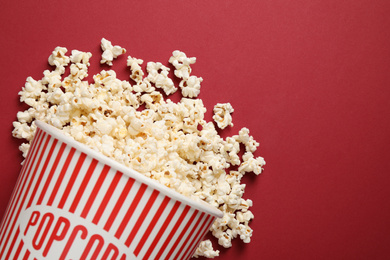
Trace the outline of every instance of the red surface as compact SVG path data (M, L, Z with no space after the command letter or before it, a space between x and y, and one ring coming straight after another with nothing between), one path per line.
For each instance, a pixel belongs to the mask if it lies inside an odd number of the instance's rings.
M18 150L19 142L11 137L12 123L16 118L16 112L22 109L17 95L29 75L39 80L47 66L47 58L56 46L93 52L90 76L106 67L100 66L100 39L104 37L127 49L127 53L114 62L114 68L121 79L128 79L125 56L129 55L149 61L159 61L166 64L173 50L178 49L198 58L192 74L203 77L201 95L210 117L213 105L218 102L230 102L235 110L233 117L234 127L225 131L226 135L235 134L245 125L262 145L256 155L265 157L267 163L264 173L258 177L246 176L247 187L245 197L254 199L252 228L255 232L249 245L236 240L230 250L221 249L220 259L316 259L388 259L390 252L390 122L389 118L390 98L390 2L385 0L309 1L170 1L120 2L86 1L75 3L46 1L3 1L0 16L2 36L0 40L2 100L1 104L0 215L4 212L20 169L21 156Z

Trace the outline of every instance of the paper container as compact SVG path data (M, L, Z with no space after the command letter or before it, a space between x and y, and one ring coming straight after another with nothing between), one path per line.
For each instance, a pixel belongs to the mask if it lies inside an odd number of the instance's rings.
M190 259L198 245L217 217L222 217L222 212L208 204L196 202L116 162L62 134L60 130L41 122L36 122L37 130L0 228L0 259L58 259L62 260L91 259Z

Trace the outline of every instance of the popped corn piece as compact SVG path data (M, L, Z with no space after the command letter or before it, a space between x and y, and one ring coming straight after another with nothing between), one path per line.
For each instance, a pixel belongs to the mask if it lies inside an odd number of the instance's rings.
M232 232L229 228L226 232L222 232L222 234L218 239L218 243L225 248L230 248L232 245L231 241L233 238Z
M238 228L236 229L238 234L239 235L241 240L245 243L250 243L253 232L252 228L251 228L247 225L240 224Z
M84 52L76 50L72 50L71 54L70 59L71 62L76 64L79 63L83 64L87 66L90 66L90 62L89 61L92 56L93 55L89 52Z
M164 104L164 100L162 94L156 91L154 91L150 93L146 93L142 95L141 94L140 101L143 103L145 103L145 107L152 110L157 111L159 106L163 104Z
M55 49L49 57L48 60L49 64L53 66L56 66L56 71L57 71L61 74L63 74L65 71L65 66L69 65L70 59L69 57L65 55L68 50L64 47L56 47Z
M240 211L236 213L236 217L237 221L248 224L250 220L251 220L255 217L254 216L252 212L248 210L249 211L243 212Z
M31 106L35 106L33 105L37 103L35 102L40 99L45 94L41 91L47 89L45 85L43 85L41 80L35 81L32 77L28 77L26 80L25 86L21 89L23 90L18 93L20 96L20 101L26 103Z
M154 91L155 91L155 89L148 80L143 80L142 82L138 84L133 86L133 90L138 93L140 93L145 92L150 93Z
M253 138L254 137L249 135L249 129L245 127L243 127L239 132L239 134L238 135L234 135L233 138L234 138L239 142L245 145L246 151L254 153L259 145L260 144L253 139Z
M233 126L231 113L235 112L234 111L234 110L230 103L217 103L214 107L213 111L214 113L213 118L214 120L217 124L220 129L223 129L230 125L231 126Z
M231 191L228 197L226 204L230 209L237 210L240 206L242 202L242 197L244 193L245 185L246 184L241 184L238 182L234 182L230 184L231 186Z
M143 80L144 74L144 73L140 65L142 65L143 61L142 59L139 59L128 56L127 62L127 66L131 68L130 69L132 73L130 76L130 78L136 82L137 84L141 84Z
M105 155L109 157L112 157L113 151L115 150L114 145L114 141L113 137L110 136L106 134L104 134L101 139L101 147L100 151Z
M242 143L245 144L249 141L250 138L249 133L249 129L245 127L243 127L239 132L239 134L238 135L234 135L233 138L235 138L237 141Z
M109 135L114 128L115 130L116 124L115 119L111 118L101 118L96 121L98 122L93 123L93 124L98 132L99 131L102 135Z
M103 51L102 56L102 58L100 62L101 64L105 63L111 66L114 64L112 62L114 58L116 58L121 55L125 53L126 53L126 49L123 48L117 45L115 46L112 45L112 43L104 38L102 38L101 43L101 47Z
M118 81L116 77L116 72L113 70L103 70L98 74L94 75L93 78L95 83L95 87L101 89L99 88L106 90L110 90L111 86L110 86L112 82L114 82Z
M258 175L262 172L263 168L262 167L266 164L264 159L261 157L254 158L253 154L249 152L246 152L243 156L243 161L241 165L239 166L238 171L243 173L246 172L253 172L257 175Z
M186 79L183 79L179 84L180 89L181 88L182 94L185 98L186 97L194 98L198 96L200 92L200 85L203 80L202 77L191 76Z
M168 77L169 69L169 68L163 65L159 62L155 63L156 62L148 62L147 65L147 69L146 67L148 74L147 79L151 82L155 84L156 88L162 88L166 95L169 95L174 93L178 90L177 89L174 85L173 80Z
M238 153L240 151L240 147L238 142L233 138L232 137L228 137L227 136L226 141L223 142L220 149L221 155L222 153L227 160L227 161L233 165L238 165L241 163Z
M78 79L82 80L83 79L88 76L88 72L87 65L80 63L76 63L78 64L71 64L70 69L70 75L68 76L69 78Z
M47 85L48 91L49 93L62 86L61 74L57 71L52 71L46 70L43 72L44 76L41 81L42 84Z
M249 199L245 200L243 199L242 198L239 206L238 209L239 210L242 212L244 212L248 211L249 208L253 206L253 201Z
M187 110L185 114L185 117L189 117L192 120L197 120L201 121L204 119L204 115L206 111L206 108L205 108L202 100L200 99L196 99L182 98L180 102L184 107Z
M213 250L212 244L210 240L209 239L201 242L199 246L196 250L195 254L192 256L196 258L200 257L213 258L219 256L219 250Z
M199 160L199 159L201 155L201 151L197 145L199 141L199 137L189 134L183 134L177 136L178 138L177 143L178 149L178 153L183 159L187 160L191 163L196 161Z
M17 118L20 123L27 123L31 122L31 121L33 118L33 112L32 114L33 108L29 108L28 110L24 111L19 111L17 114Z
M12 131L12 135L17 138L21 139L25 139L30 142L32 140L36 127L34 123L30 125L29 125L26 123L21 123L17 121L16 120L13 124L14 130Z
M19 146L19 150L23 153L22 155L25 159L27 156L27 154L30 147L30 144L28 143L23 143Z
M175 68L175 69L174 73L176 77L181 78L185 80L189 78L190 75L192 70L190 66L190 65L195 63L196 62L196 58L194 57L188 58L185 53L177 50L173 51L172 55L169 60L169 64L170 62Z
M230 184L226 181L226 173L222 173L218 179L217 184L217 188L215 194L219 198L221 199L220 204L222 204L225 202L226 198L225 198L227 194L228 194L231 192L231 188Z

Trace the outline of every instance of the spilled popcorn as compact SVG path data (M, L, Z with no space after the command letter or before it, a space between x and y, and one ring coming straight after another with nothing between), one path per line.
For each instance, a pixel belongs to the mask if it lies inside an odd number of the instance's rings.
M182 51L174 51L169 60L174 69L174 75L181 80L177 88L172 79L168 77L170 68L158 62L148 62L146 68L147 76L142 69L143 60L128 56L127 61L132 82L118 79L114 70L103 70L93 77L93 83L87 82L89 62L92 53L74 50L67 56L67 48L57 46L48 59L49 64L54 66L54 70L44 70L42 79L38 80L28 77L25 85L19 93L21 102L25 103L31 108L17 113L17 120L13 124L13 136L28 141L19 147L25 158L36 129L35 120L40 120L61 129L64 133L115 160L193 199L205 201L221 210L224 214L223 218L217 219L211 229L212 235L217 238L220 245L226 248L232 247L232 239L239 238L246 243L250 243L252 232L249 223L254 217L249 209L252 205L252 200L243 198L246 184L241 184L242 177L249 172L260 174L265 164L264 159L253 155L259 145L250 134L248 129L244 127L235 135L224 139L219 135L213 122L207 122L204 118L206 108L198 97L203 78L192 75L191 67L197 60L193 57L189 58ZM231 115L234 111L230 103L217 103L214 108L214 120L220 130L233 125ZM101 62L112 66L113 60L127 51L119 46L114 46L107 40L103 38L101 44L103 52ZM213 258L219 255L219 250L214 250L210 239L202 242L193 257L203 256L209 258ZM164 98L163 94L170 95L180 89L183 98L177 103ZM70 66L69 75L64 75L66 66ZM240 157L240 146L246 149ZM236 166L236 170L231 170L231 166Z

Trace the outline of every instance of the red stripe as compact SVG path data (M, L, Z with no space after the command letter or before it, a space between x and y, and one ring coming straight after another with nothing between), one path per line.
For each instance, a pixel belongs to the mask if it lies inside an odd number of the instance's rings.
M9 226L9 222L12 218L11 217L13 214L16 206L19 200L19 199L16 198L19 197L22 191L22 187L24 186L24 182L28 179L29 175L25 174L24 174L26 170L29 166L31 161L32 161L32 152L35 150L37 141L40 135L41 131L38 131L35 136L29 149L30 150L23 164L21 171L18 176L17 185L14 189L13 193L11 197L12 199L7 207L8 208L6 214L3 216L1 229L0 230L0 234L2 234L2 237L0 241L0 245L3 240L4 236L4 230L8 228Z
M196 244L193 247L193 249L188 257L189 258L193 257L192 256L195 252L205 235L209 232L211 225L214 221L214 218L213 217L209 215L210 220L208 222L206 226L207 227L209 228L204 229L204 230L201 235L198 239Z
M190 232L188 232L188 236L186 238L184 242L180 248L177 252L176 254L179 254L174 257L176 260L176 258L179 259L179 257L184 250L185 248L189 243L189 242L197 227L199 227L200 222L205 219L203 218L205 214L206 213L202 212L196 223L192 228Z
M99 177L89 197L83 210L81 214L81 217L86 218L89 212L96 197L110 169L111 168L107 165L106 164L103 168L102 172L99 175Z
M183 255L183 259L187 259L192 255L188 255L193 251L194 246L196 246L201 238L200 236L203 232L206 226L206 231L209 225L205 226L205 222L206 224L211 216L212 215L208 215L204 220L200 226L200 227L196 234L187 248L185 254Z
M71 190L77 177L82 166L84 162L87 155L85 153L81 153L76 165L69 180L61 199L59 203L58 208L63 209L64 206L67 200Z
M2 244L5 233L3 234L3 228L9 228L9 223L13 218L13 223L10 230L7 238L5 241L2 252L0 253L0 257L2 257L5 249L13 230L15 226L15 222L17 219L23 206L28 190L24 189L26 184L31 176L30 183L34 176L29 174L27 174L34 163L39 150L41 148L42 142L45 136L42 131L38 128L35 133L35 135L31 144L27 158L23 164L22 169L20 174L20 178L18 181L18 186L15 190L13 196L13 202L12 211L10 206L8 217L10 218L5 222L3 222L3 226L1 232L3 236L1 239L0 244ZM15 236L12 242L10 250L12 251L12 246L15 242L17 238L20 231L18 227ZM17 207L17 205L20 200L21 195L25 192L24 200ZM19 208L16 216L14 216L15 210ZM7 260L11 251L9 251L6 257Z
M138 244L134 252L134 253L137 257L138 255L149 236L159 219L169 202L170 200L170 198L165 196L165 197L159 208L154 216L152 220L141 239Z
M57 180L57 181L50 197L47 204L48 206L52 206L54 200L56 196L60 186L61 185L66 172L72 159L75 152L75 148L71 148L71 149L62 168Z
M154 190L149 199L135 225L125 243L125 245L129 247L137 233L150 210L156 199L159 193L157 190Z
M71 206L69 211L72 213L74 213L88 184L90 180L91 176L92 176L98 162L96 159L93 159L89 167L81 184L77 193Z
M11 253L14 247L12 246L15 245L16 241L18 238L20 231L18 227L16 231L16 232L8 250L8 252L5 258L6 259L11 259L10 256Z
M28 203L26 208L29 208L31 205L33 200L34 200L37 190L39 186L38 184L41 183L43 177L46 171L47 166L50 160L54 150L58 141L57 139L54 139L47 157L45 160L45 162L40 175L37 181L30 199ZM49 142L49 137L48 140Z
M42 163L43 155L44 157L45 152L47 149L48 144L51 138L50 135L45 135L46 139L46 140L42 149L41 148L41 153L35 167L33 173L31 174L30 172L29 175L35 177L38 170ZM30 186L31 186L33 178L32 178L30 182Z
M168 236L164 243L157 254L155 258L156 259L160 259L161 257L161 256L166 249L171 240L186 216L190 208L191 207L187 205L184 209L181 215L177 221L175 225Z
M24 244L23 240L21 240L14 256L14 259L18 259L22 248L23 248Z
M39 129L37 129L35 136L31 145L29 149L28 154L26 159L28 162L28 164L24 167L22 168L23 172L29 171L32 164L34 164L31 162L34 162L37 155L37 151L39 150L42 143L42 139L44 138L46 134L42 131Z
M46 161L42 160L45 153L47 149L48 144L51 138L51 136L47 134L46 135L46 140L43 147L41 151L41 153L37 162L34 170L32 174L30 173L32 177L30 181L28 186L27 191L29 191L33 182L34 177L37 175L37 172L40 167L44 161L44 167L45 165L47 166L48 161ZM42 172L38 177L38 179L34 188L33 192L30 196L30 199L26 207L24 208L28 208L31 204L32 200L33 200L40 181L43 176ZM26 197L28 192L25 193L25 199ZM42 170L45 170L43 167Z
M43 199L46 194L48 187L56 170L63 153L65 149L66 145L65 143L62 143L55 160L51 168L51 170L46 181L44 186L41 192L41 194L37 202L37 206L41 204Z
M194 211L190 219L182 231L179 236L176 240L173 246L170 250L166 257L166 259L170 259L170 258L174 251L177 247L179 243L183 238L183 237L186 233L188 230L190 226L193 222L195 218L199 211L195 210Z
M10 209L14 207L15 207L15 202L17 205L18 200L16 200L16 195L20 193L22 190L22 183L24 183L29 176L28 174L25 174L26 170L30 167L30 163L35 160L35 156L33 160L32 155L37 147L38 140L43 132L39 129L37 129L35 133L35 136L29 148L28 154L27 157L23 163L21 171L20 171L17 183L17 186L13 192L12 197L12 202L11 202L9 207ZM4 233L3 232L3 228L8 226L8 222L6 225L5 222L6 221L2 221L3 225L0 231L0 234ZM10 214L6 216L10 217ZM5 215L4 218L5 220Z
M134 179L130 178L129 178L124 188L123 189L121 194L114 208L111 213L111 214L106 223L104 227L104 231L105 230L108 232L114 222L116 217L124 202L131 188L135 181Z
M94 217L92 222L97 225L102 215L108 204L108 203L112 196L116 188L116 187L120 180L122 175L121 173L117 172L114 177L107 191L99 208L96 213L95 217Z
M16 206L13 210L11 219L12 223L9 227L10 227L8 235L4 243L8 244L11 235L15 227L16 222L18 219L20 212L22 209L32 182L34 178L34 175L28 174L26 174L26 178L25 181L21 187L21 188L20 192L16 201L18 205L19 200L20 201L19 206ZM40 141L43 140L45 136L43 134L42 139L40 139L37 143L38 147L37 145L36 151L39 151L41 148L42 142ZM34 158L31 164L34 165L35 159L38 153L39 152L34 152ZM24 192L24 195L22 200L20 200L20 195L21 197ZM38 168L40 164L36 164L36 168ZM3 254L3 252L1 252L0 257L0 259ZM27 188L25 188L25 186L28 181ZM16 214L14 216L14 214L16 210ZM28 173L29 171L25 172ZM1 240L0 245L2 242ZM42 153L43 155L43 150ZM28 178L31 177L30 179Z
M30 251L28 250L26 250L26 252L22 260L27 260L28 259L30 255Z
M147 185L145 184L141 184L138 191L124 217L122 221L115 234L115 237L119 239L123 232L130 219L133 214L147 187Z
M154 239L152 243L149 247L143 259L149 259L150 256L154 250L156 246L160 240L162 238L165 231L168 226L172 221L181 203L178 201L176 201L170 213L166 219L158 233Z

